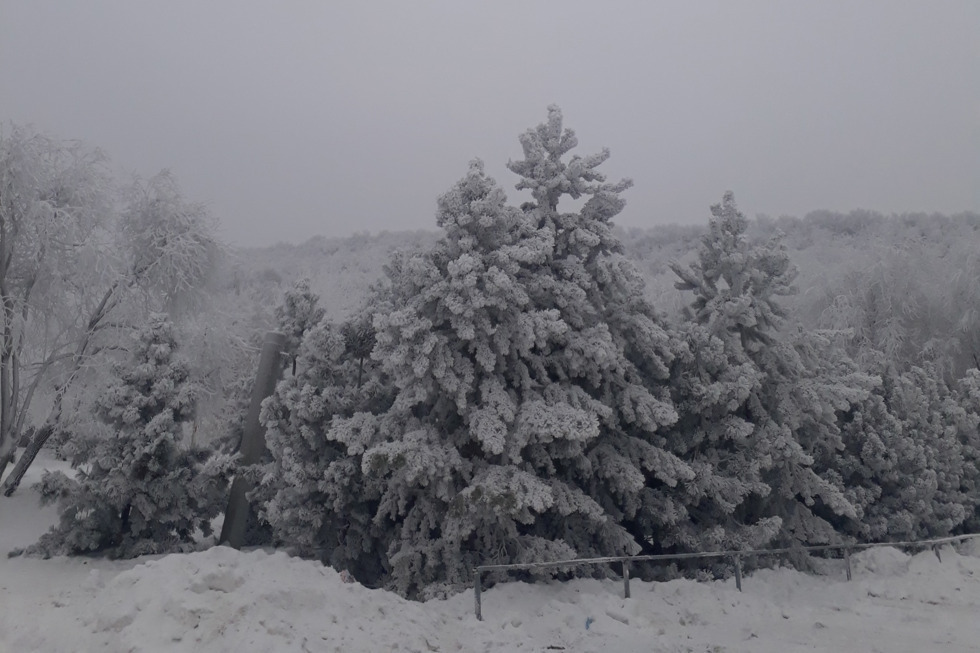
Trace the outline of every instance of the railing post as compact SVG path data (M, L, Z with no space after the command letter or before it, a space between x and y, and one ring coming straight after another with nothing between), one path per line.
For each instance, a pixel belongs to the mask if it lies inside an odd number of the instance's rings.
M740 554L733 556L735 570L736 586L738 591L742 592L742 579L741 558Z
M628 599L631 598L630 583L630 574L629 559L623 559L622 564L622 571L624 587L624 598Z
M844 555L846 567L846 575L847 581L852 581L852 571L850 555L850 549L846 547L844 549Z
M481 589L481 572L478 567L474 572L474 599L475 615L478 620L482 621Z

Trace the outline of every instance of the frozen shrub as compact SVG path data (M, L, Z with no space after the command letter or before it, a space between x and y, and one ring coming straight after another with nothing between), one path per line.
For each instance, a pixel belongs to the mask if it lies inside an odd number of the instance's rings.
M96 401L95 414L108 428L108 435L83 439L75 444L72 465L76 471L74 479L60 472L44 474L40 486L43 501L58 503L61 519L29 552L45 555L100 553L122 558L175 551L192 545L200 534L210 535L210 521L224 508L227 497L227 475L232 458L181 445L183 424L192 418L195 402L195 387L188 380L188 365L175 354L176 344L173 325L162 315L152 315L148 325L137 333L129 363L116 366L115 376Z

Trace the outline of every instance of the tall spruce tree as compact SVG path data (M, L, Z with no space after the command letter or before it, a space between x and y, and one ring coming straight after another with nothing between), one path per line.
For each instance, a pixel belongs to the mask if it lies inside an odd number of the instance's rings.
M836 415L866 397L872 380L862 374L819 333L783 332L785 313L778 299L794 292L795 269L778 237L762 244L751 244L746 235L747 223L730 192L713 208L708 234L704 236L697 261L687 267L671 265L680 280L676 287L694 293L689 314L694 324L687 332L694 365L678 392L685 411L680 424L692 434L694 448L689 452L724 477L728 503L714 502L703 518L723 537L726 529L737 537L732 544L756 543L775 533L783 544L827 542L837 537L828 516L856 517L856 508L846 499L840 475L822 462L844 448Z
M561 111L550 106L548 121L520 136L525 159L507 164L509 169L522 177L516 188L531 190L534 201L522 207L536 225L552 230L555 240L553 254L547 259L548 273L528 291L536 306L556 307L573 330L568 339L581 353L598 355L596 365L575 382L602 403L601 435L588 449L589 469L578 479L612 517L622 524L644 551L657 550L689 517L677 495L678 483L694 480L692 468L673 454L664 432L678 418L667 389L671 362L683 347L644 298L644 282L613 233L611 221L626 205L620 194L633 184L629 179L609 184L598 168L609 156L609 150L563 162L562 157L578 145L574 131L563 128ZM579 212L559 212L559 201L566 196L572 199L588 198Z
M192 418L196 400L196 388L189 380L188 364L176 355L177 344L172 323L163 315L157 314L137 333L129 362L115 366L116 377L95 402L95 414L107 427L107 432L72 444L75 479L58 472L45 474L40 484L42 500L59 504L60 520L30 551L45 555L99 553L128 558L146 554L171 552L193 545L197 533L210 534L210 522L225 506L230 457L183 445L182 425Z
M362 407L351 415L316 397L336 372L336 361L325 365L287 397L267 415L280 451L304 436L336 448L334 462L314 476L325 499L348 493L352 478L373 512L369 547L381 546L386 577L373 579L414 597L452 592L468 584L474 564L633 553L679 512L671 510L670 495L649 487L651 477L667 488L694 475L688 466L663 448L662 430L677 418L665 386L676 344L643 298L641 277L623 255L608 221L624 207L619 195L630 183L607 184L597 168L609 154L562 159L577 143L556 106L549 108L549 121L521 136L525 159L508 166L523 177L518 188L531 188L534 202L513 208L479 161L438 203L437 222L446 235L426 254L394 257L372 308L376 341L370 357L376 366L364 385L382 377L395 394L388 407ZM304 345L305 356L340 356L341 341L314 346L312 333ZM579 212L560 213L557 206L563 196L590 198ZM286 502L276 509L287 514L300 502ZM326 505L333 512L347 500Z

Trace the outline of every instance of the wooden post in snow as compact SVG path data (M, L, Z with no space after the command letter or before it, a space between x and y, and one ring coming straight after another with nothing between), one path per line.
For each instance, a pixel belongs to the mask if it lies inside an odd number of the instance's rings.
M481 589L482 591L481 582L481 571L477 568L474 572L474 601L475 615L478 620L482 621L482 612Z
M628 599L631 597L630 584L630 571L629 560L624 558L622 562L622 572L624 588L624 598Z
M273 393L282 372L282 360L281 356L285 343L285 335L278 332L268 332L263 344L240 447L241 458L240 465L244 466L259 463L267 453L265 441L265 430L258 420L262 401ZM247 502L246 493L250 489L244 479L239 476L234 479L219 541L237 549L243 546L249 523L254 519L252 506Z
M734 557L734 562L736 585L738 591L741 592L742 590L742 579L741 556L736 554Z

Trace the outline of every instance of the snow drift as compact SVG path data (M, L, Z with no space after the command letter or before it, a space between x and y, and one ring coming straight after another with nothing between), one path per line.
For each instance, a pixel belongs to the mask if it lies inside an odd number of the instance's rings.
M0 625L0 651L652 651L882 651L975 651L980 630L974 621L980 604L980 546L971 544L957 552L944 548L942 563L930 552L910 556L888 547L854 555L854 581L845 582L842 570L829 567L825 576L811 576L787 569L764 570L746 578L742 594L731 581L704 583L682 580L665 583L633 582L633 599L623 599L619 582L589 580L531 585L513 582L484 593L484 622L474 619L472 594L461 594L444 601L409 602L387 591L367 589L316 563L292 558L281 552L239 552L222 546L194 554L164 556L129 568L103 563L95 570L77 560L4 560L0 570L24 565L67 580L60 585L47 582L5 588Z

